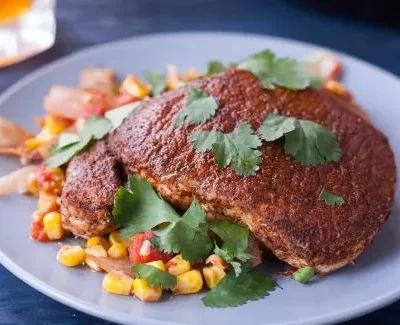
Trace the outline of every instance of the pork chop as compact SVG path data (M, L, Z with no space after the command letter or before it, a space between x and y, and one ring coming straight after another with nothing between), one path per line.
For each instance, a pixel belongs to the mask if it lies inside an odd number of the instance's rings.
M396 183L396 174L394 156L384 135L328 92L309 88L300 92L278 88L272 91L264 90L258 79L251 72L240 70L231 70L226 72L196 81L174 91L168 92L144 103L126 119L124 123L104 141L79 157L74 158L68 168L67 179L62 199L63 222L74 234L86 236L104 232L112 227L110 210L112 205L112 197L117 187L115 163L121 164L128 173L147 179L162 196L176 207L182 209L187 208L195 196L210 218L223 218L246 225L257 239L282 260L295 267L311 266L321 273L331 272L353 261L367 248L388 216L393 202ZM194 153L190 139L191 131L216 129L222 132L231 132L240 121L248 121L256 131L269 112L315 121L332 130L336 135L342 149L342 158L339 163L328 163L314 167L301 165L285 153L281 143L264 143L261 148L262 158L260 169L255 176L240 177L231 168L219 169L212 153ZM173 127L176 115L184 107L190 87L200 87L215 98L219 105L216 115L204 124L197 126L184 125L178 128ZM343 196L346 202L343 206L329 206L319 200L319 195L323 187ZM88 174L82 178L76 176L77 170ZM100 156L97 150L100 145L106 147ZM112 187L104 186L112 178ZM97 223L102 226L92 226Z

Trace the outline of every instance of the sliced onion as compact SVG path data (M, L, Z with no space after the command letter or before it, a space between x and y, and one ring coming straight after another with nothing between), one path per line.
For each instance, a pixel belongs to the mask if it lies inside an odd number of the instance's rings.
M108 273L112 271L118 271L122 272L127 275L135 278L135 274L131 271L132 265L129 260L128 258L120 259L115 259L108 257L99 257L92 255L87 255L87 258L95 263L102 269Z
M14 193L26 193L28 183L29 175L32 173L37 173L40 168L38 165L30 165L26 166L0 178L0 196L9 194Z
M305 69L307 73L311 76L318 77L322 78L324 80L333 79L337 80L341 77L342 71L342 64L337 56L331 52L325 51L321 51L313 54L309 56L305 59Z
M21 145L28 139L32 137L31 133L12 122L0 116L0 149L8 148L15 148Z
M88 68L81 71L79 76L80 82L80 87L84 89L93 89L101 91L105 93L110 94L114 93L115 87L115 79L116 75L114 71L110 69L104 68Z

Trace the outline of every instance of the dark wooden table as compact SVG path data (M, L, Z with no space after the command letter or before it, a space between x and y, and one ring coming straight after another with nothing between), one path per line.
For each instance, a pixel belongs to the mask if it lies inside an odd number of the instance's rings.
M88 46L134 35L168 31L197 30L241 31L246 32L281 36L323 45L360 57L400 76L400 30L397 26L387 27L373 23L323 14L301 6L300 1L280 0L233 0L229 1L211 0L59 0L57 11L58 27L56 45L47 52L15 66L0 70L0 92L30 72L47 63L60 57ZM29 287L0 266L0 324L105 324L107 323L64 306L48 298ZM379 311L346 323L346 325L387 324L400 324L400 301ZM379 278L375 284L379 286Z

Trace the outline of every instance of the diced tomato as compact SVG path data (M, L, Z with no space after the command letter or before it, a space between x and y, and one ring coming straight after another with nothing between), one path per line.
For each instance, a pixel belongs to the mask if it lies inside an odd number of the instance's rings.
M138 98L132 96L126 92L127 91L122 90L116 99L116 107L121 106L138 101Z
M43 223L41 219L39 220L33 220L31 226L31 238L34 240L42 242L47 242L50 240L49 239L45 231Z
M38 186L41 187L43 186L40 186L44 183L48 183L52 181L53 181L53 176L46 168L45 164L42 164L38 173L37 174L37 178Z
M144 241L156 237L151 231L145 231L147 232L137 234L130 239L129 246L129 258L132 263L141 263L141 264L150 262L158 260L161 260L166 263L175 255L162 252L153 246L150 247L149 255L144 256L139 253L141 249Z
M99 116L103 116L106 111L110 109L113 105L113 104L109 95L105 93L96 90L90 89L84 90L89 94L88 97L89 98L84 107L84 117L87 118L97 115Z

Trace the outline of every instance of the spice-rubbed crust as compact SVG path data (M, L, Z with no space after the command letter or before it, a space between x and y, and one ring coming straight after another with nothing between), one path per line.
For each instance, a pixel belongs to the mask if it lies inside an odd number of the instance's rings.
M265 91L255 76L246 71L233 70L190 83L188 87L199 87L215 97L219 105L217 113L212 119L197 127L184 125L178 128L173 127L174 119L178 111L183 108L188 94L187 87L166 93L144 103L128 117L121 127L107 138L108 148L129 173L148 179L161 194L176 207L187 208L193 197L197 198L207 212L208 217L222 217L244 224L252 231L256 238L269 248L278 258L296 267L307 265L315 267L317 271L323 273L333 271L351 262L368 247L387 217L393 202L396 183L396 169L393 154L385 136L349 109L344 101L339 101L327 91L310 89L295 92L284 89ZM256 176L241 177L229 168L219 170L211 153L195 153L190 142L191 130L210 130L215 127L218 131L231 132L239 121L248 121L256 131L269 111L315 121L332 130L336 134L342 149L342 160L338 163L328 163L317 166L303 166L284 153L282 143L264 143L262 147L262 162ZM329 206L319 200L319 194L323 188L342 196L346 202L343 206ZM80 157L70 165L64 197L74 195L67 193L71 187L71 169L77 168ZM85 187L83 179L78 186ZM82 204L78 196L75 203ZM96 207L101 207L100 202L95 202ZM95 195L90 198L96 200Z
M86 238L95 235L103 235L113 230L111 210L113 206L113 198L115 193L121 184L118 165L116 160L108 149L104 142L97 142L86 152L74 158L69 165L67 171L67 181L64 187L61 199L61 210L63 226L66 229L71 231L74 235Z

